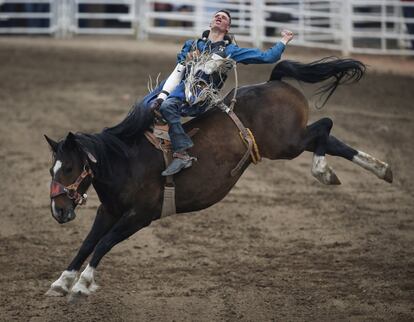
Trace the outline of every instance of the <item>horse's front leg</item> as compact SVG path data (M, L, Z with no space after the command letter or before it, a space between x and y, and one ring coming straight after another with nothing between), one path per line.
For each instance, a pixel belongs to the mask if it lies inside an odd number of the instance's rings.
M69 293L69 291L76 279L80 268L86 259L92 252L99 240L104 236L117 220L117 219L105 211L104 207L101 205L98 209L94 223L88 235L82 244L77 254L65 271L61 275L56 281L52 283L50 288L45 294L49 296L64 296Z
M78 297L91 295L89 294L96 289L95 278L95 270L103 256L110 251L112 247L129 237L139 230L149 225L152 219L151 217L141 216L134 211L136 210L130 210L123 215L106 235L102 237L98 244L97 244L91 260L71 290L70 300L73 300Z

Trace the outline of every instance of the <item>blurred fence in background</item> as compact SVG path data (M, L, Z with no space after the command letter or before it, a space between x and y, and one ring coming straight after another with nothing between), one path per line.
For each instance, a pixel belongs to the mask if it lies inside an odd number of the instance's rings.
M232 13L232 30L237 40L249 42L261 48L264 43L277 41L281 30L285 28L292 30L296 35L292 45L339 50L345 54L356 53L414 55L414 0L253 0L249 1L229 0L182 0L176 1L153 0L0 0L0 34L46 34L63 37L79 34L125 34L142 39L155 35L165 35L185 37L197 37L207 28L213 14L218 10L224 8Z

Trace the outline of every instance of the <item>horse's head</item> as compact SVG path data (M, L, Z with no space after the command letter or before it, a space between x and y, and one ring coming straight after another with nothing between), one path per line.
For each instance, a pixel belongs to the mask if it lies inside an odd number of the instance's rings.
M52 216L61 224L71 221L76 217L75 210L76 206L86 201L86 192L92 182L93 174L89 164L96 162L96 158L78 142L75 135L70 132L67 137L59 142L56 142L44 135L52 150L53 156L53 163L50 172L52 178L50 188L51 208Z

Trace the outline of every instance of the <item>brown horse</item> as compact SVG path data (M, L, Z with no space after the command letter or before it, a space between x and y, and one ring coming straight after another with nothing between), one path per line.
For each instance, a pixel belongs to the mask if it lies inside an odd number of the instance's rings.
M143 104L137 104L121 123L96 134L70 134L58 143L46 137L53 151L54 161L51 170L52 179L51 190L51 209L53 217L60 223L65 223L75 218L74 208L82 201L83 194L92 183L101 202L92 228L74 259L49 289L48 295L62 296L70 293L74 295L86 295L95 290L94 273L101 259L114 246L160 217L163 197L164 178L160 175L164 167L163 155L142 135L152 121L153 115ZM268 82L261 84L243 87L238 90L235 111L244 124L253 132L262 157L270 159L293 159L304 151L314 152L312 174L324 184L340 184L339 180L326 161L325 154L343 157L361 166L388 182L392 182L392 173L389 166L365 153L351 148L330 134L332 121L326 117L308 126L308 101L297 89L282 81L282 76L312 83L334 79L319 91L329 97L339 84L360 80L366 68L361 62L353 60L328 59L309 64L283 61L276 65ZM244 154L246 148L240 139L237 127L221 110L214 108L185 124L185 129L200 128L199 133L193 138L195 145L191 152L199 159L190 169L183 171L175 177L177 213L196 211L208 207L223 199L237 181L250 162L246 163L236 176L229 175ZM77 280L78 273L85 260L93 253L90 262Z

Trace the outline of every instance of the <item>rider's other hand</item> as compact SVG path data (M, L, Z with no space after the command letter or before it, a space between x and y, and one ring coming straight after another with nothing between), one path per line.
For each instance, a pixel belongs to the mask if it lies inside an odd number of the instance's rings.
M159 112L160 107L162 103L164 100L162 98L158 98L154 100L150 105L150 109L155 113Z
M160 98L156 98L150 105L150 111L152 112L154 117L155 123L164 125L167 124L167 123L160 111L161 104L163 103L164 99Z
M284 29L286 30L282 30L281 34L282 38L282 41L286 44L290 42L293 38L294 37L294 33L292 31L288 30Z

